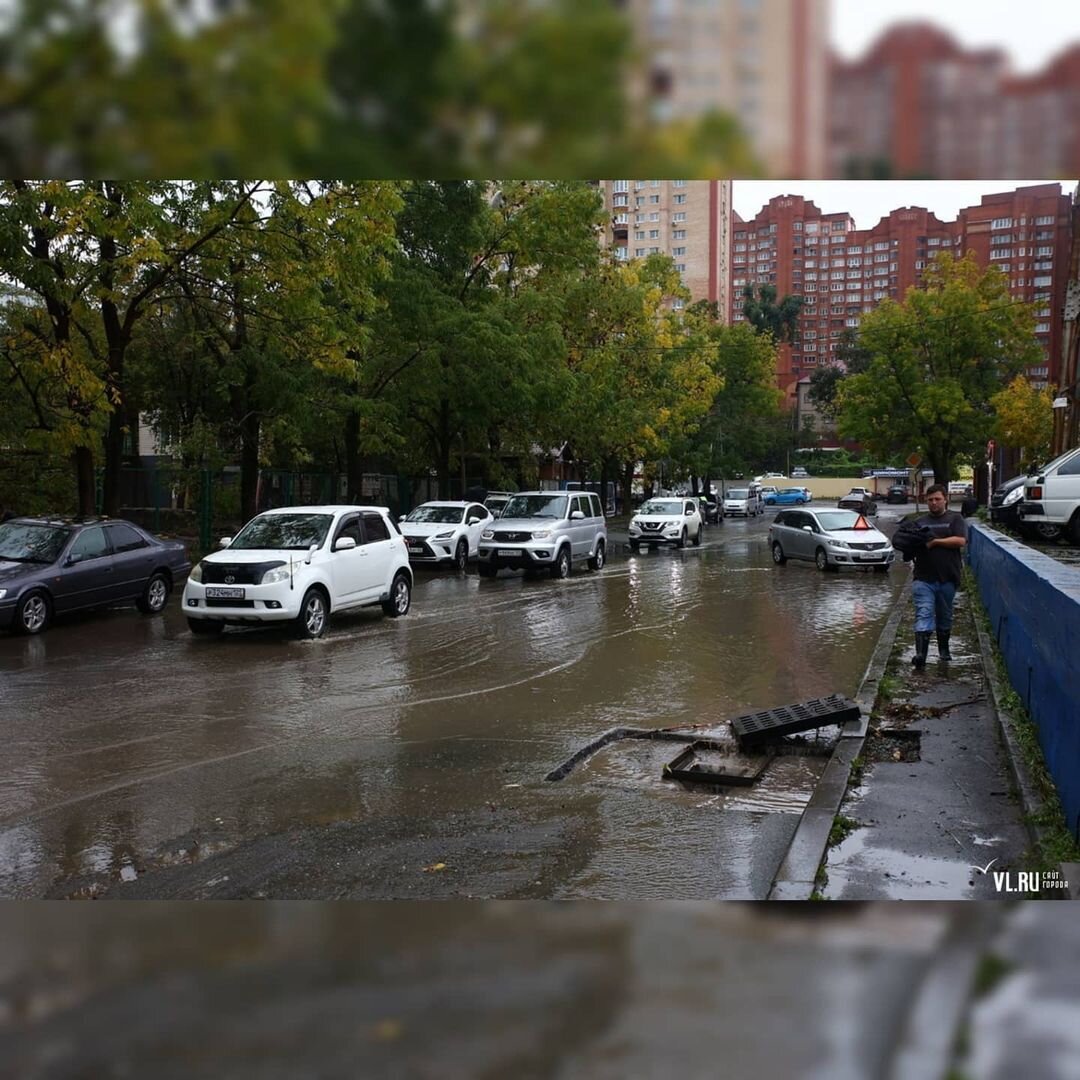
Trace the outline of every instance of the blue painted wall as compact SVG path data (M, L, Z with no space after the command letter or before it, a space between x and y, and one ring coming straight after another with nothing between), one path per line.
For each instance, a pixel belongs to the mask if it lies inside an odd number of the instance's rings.
M971 522L969 532L969 558L983 605L990 617L991 629L1004 658L1010 681L1035 723L1046 762L1059 793L1070 831L1080 840L1080 568L1066 565L997 532Z

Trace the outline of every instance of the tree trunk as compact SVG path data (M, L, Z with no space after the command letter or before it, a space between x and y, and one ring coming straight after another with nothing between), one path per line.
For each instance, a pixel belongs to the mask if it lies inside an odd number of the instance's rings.
M623 468L622 482L623 494L623 514L630 514L632 510L632 493L634 470L634 461L625 464Z
M691 475L691 493L696 500L699 494L699 480L696 474Z
M78 516L85 517L94 515L96 511L95 484L93 454L89 447L77 447L74 451L72 457L76 476L78 507Z
M249 409L241 423L241 511L243 523L249 520L258 513L257 503L259 464L259 444L261 428L259 417L253 409Z
M437 475L439 495L440 500L448 500L450 496L450 462L451 454L449 424L449 401L444 398L440 403L437 439Z
M362 472L359 450L359 441L360 421L359 414L351 410L346 416L344 436L344 449L346 465L347 483L347 500L351 503L360 503L361 481Z

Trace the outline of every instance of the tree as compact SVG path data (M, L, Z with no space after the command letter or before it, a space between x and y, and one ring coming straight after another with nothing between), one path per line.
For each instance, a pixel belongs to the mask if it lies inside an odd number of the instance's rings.
M743 290L743 313L747 321L756 332L771 335L775 342L791 341L798 326L798 320L804 301L802 296L786 295L779 301L776 286L769 284L754 285L748 283Z
M1018 375L1009 385L991 398L990 403L995 414L994 437L1004 445L1019 448L1021 463L1045 462L1049 456L1053 432L1053 392L1048 388L1035 388L1023 375Z
M811 403L835 425L837 415L837 398L844 379L849 375L859 374L867 370L871 358L859 341L858 331L851 328L844 328L838 340L835 361L821 365L811 373L808 396Z
M921 451L934 470L936 482L947 482L958 457L974 454L992 430L991 398L1012 378L1042 355L1034 333L1034 317L1030 306L1011 300L1005 278L995 267L982 272L972 256L957 261L950 253L941 253L927 267L923 288L910 288L901 304L888 300L862 318L859 341L870 357L865 371L845 378L839 393L840 433L858 440L874 452Z

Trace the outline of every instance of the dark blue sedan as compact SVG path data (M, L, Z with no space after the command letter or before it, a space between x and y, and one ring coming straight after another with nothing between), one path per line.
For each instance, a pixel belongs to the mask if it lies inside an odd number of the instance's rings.
M0 625L22 634L40 634L48 627L54 615L133 601L144 614L155 614L163 610L173 586L187 574L191 566L182 542L161 540L129 521L99 518L77 520L22 517L0 523Z
M780 506L795 505L803 505L808 502L806 488L788 488L768 495L765 499L766 505L776 505Z

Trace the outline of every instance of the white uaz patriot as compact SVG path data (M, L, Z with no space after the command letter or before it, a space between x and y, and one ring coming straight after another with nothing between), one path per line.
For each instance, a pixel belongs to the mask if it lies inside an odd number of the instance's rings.
M250 520L235 537L222 539L222 550L205 557L192 569L183 592L182 605L193 635L219 634L227 624L291 623L299 638L321 637L330 614L380 603L388 616L403 616L410 610L412 577L405 540L385 507L342 505L288 507L267 511Z

